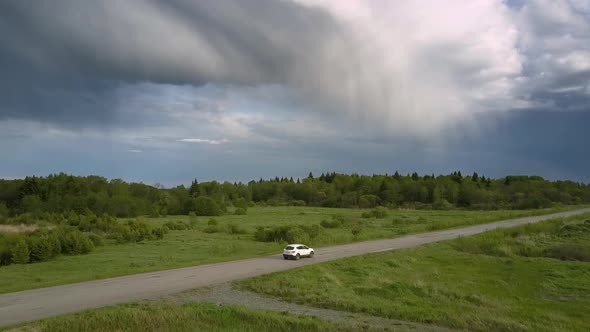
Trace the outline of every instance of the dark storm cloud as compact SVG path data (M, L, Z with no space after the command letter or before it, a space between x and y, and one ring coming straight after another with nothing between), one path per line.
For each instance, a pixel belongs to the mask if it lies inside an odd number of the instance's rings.
M471 116L471 112L492 109L510 109L517 103L528 102L562 106L568 99L554 93L573 87L579 90L567 90L576 105L586 102L589 95L590 20L587 6L573 0L551 1L509 1L510 8L499 2L486 1L476 5L459 2L452 8L436 2L417 4L402 1L393 5L377 1L357 2L255 0L251 1L228 0L216 1L186 0L158 1L152 0L56 1L6 0L0 2L0 53L1 87L0 118L19 117L47 121L55 117L73 121L113 121L113 102L105 94L120 81L200 85L206 83L249 85L279 84L294 89L313 108L351 114L355 120L369 119L378 124L385 123L401 131L424 132ZM449 17L487 16L485 22L464 20L458 26L438 19L442 10ZM396 14L411 18L402 21Z
M523 52L527 56L528 60L525 64L523 73L526 78L526 84L521 88L530 95L530 100L535 103L534 107L552 110L590 110L590 7L586 1L567 0L561 1L537 0L524 3L518 14L518 22L520 30L520 42Z
M353 2L345 3L304 0L291 1L265 0L182 1L119 0L89 1L58 0L49 2L26 0L0 1L1 69L17 79L3 78L3 85L12 85L12 90L27 91L40 102L30 106L18 92L9 105L0 105L2 118L20 116L46 121L49 113L67 114L74 108L82 115L72 114L72 119L113 120L112 106L100 91L96 99L104 102L87 107L75 97L79 86L83 95L94 82L150 82L200 85L206 83L255 86L277 84L290 88L314 110L351 116L354 121L368 122L402 132L429 136L441 126L469 118L474 111L500 107L513 99L514 79L521 67L513 26L508 11L502 3L489 2L467 6L470 1L458 2L455 9L434 1L425 6L409 1L395 6L384 2ZM447 15L459 17L487 15L487 21L464 21L465 27L437 19L442 11ZM59 105L68 98L49 98L38 92L50 89L70 90L72 105ZM409 18L401 21L397 15Z
M294 68L300 66L309 71L325 43L343 37L343 28L322 10L307 8L288 1L260 0L244 2L235 0L217 1L100 1L94 2L62 0L43 2L28 0L0 1L0 119L19 118L51 122L62 125L68 123L97 124L117 121L116 108L117 100L113 100L112 92L122 80L129 83L147 81L161 83L201 85L212 82L246 85L285 83Z
M286 72L294 63L303 61L303 55L321 47L323 42L342 30L329 16L321 11L299 6L287 1L261 0L244 2L235 0L215 1L104 1L94 2L63 0L40 2L30 0L0 1L0 37L4 52L25 58L44 72L66 77L70 75L112 80L145 81L199 84L218 81L249 84L281 82L285 80Z

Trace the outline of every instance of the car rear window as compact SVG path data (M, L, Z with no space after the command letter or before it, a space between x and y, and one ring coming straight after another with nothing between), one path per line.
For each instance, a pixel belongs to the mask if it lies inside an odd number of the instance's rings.
M288 246L284 249L287 250L292 250L295 248L291 246Z

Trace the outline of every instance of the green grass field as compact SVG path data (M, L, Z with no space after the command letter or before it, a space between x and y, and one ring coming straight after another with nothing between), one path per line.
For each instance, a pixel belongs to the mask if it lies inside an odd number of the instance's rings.
M254 332L263 331L354 331L349 328L309 317L296 316L273 312L256 310L235 306L227 306L219 307L213 304L198 304L191 303L182 305L174 304L133 304L108 307L45 320L15 328L9 328L20 332L33 331L54 332L71 331L81 332L102 331L235 331L250 331Z
M320 235L308 244L318 247L372 239L397 237L406 234L477 224L529 215L550 213L578 207L565 207L541 210L511 211L461 211L389 210L389 216L383 219L361 219L361 214L367 210L299 207L258 207L249 209L247 215L228 215L217 217L221 231L230 224L239 225L246 234L210 233L203 232L207 226L208 217L198 217L195 229L180 231L172 231L162 240L118 245L111 243L97 248L88 255L74 256L62 256L48 262L20 265L0 266L0 293L4 293L22 290L138 273L239 259L277 253L282 249L284 243L266 243L253 241L253 233L257 226L289 225L293 224L314 225L337 214L342 215L351 220L357 220L362 226L362 232L354 237L349 226L337 228L323 229ZM189 217L181 216L147 219L153 225L161 225L170 220L183 220L189 223Z
M350 258L301 268L287 273L278 273L246 280L236 283L241 287L302 304L438 325L454 328L485 331L590 331L590 219L590 214L565 219L554 220L515 228L493 231L474 236L416 248ZM292 277L295 272L306 283L293 282Z

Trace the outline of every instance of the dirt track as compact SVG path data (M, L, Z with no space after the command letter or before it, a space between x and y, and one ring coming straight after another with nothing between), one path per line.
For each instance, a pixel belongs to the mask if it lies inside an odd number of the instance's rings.
M312 259L304 259L297 261L286 261L279 255L155 272L99 280L61 286L38 289L0 295L0 326L7 326L29 321L115 304L129 302L172 294L200 287L212 286L231 281L294 268L298 267L352 256L418 246L427 243L453 239L459 236L469 236L497 228L505 228L559 217L563 217L590 212L590 208L564 212L549 215L521 218L461 228L411 235L393 239L377 240L323 248L316 248L316 256Z

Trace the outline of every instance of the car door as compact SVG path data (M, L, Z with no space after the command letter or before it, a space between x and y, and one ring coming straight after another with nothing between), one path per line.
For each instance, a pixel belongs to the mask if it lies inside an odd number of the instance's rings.
M302 251L301 255L308 256L310 254L310 250L309 249L307 246L302 246L302 250L300 251Z
M298 250L298 254L299 252L300 256L304 256L307 255L305 248L305 246L301 245L303 246L298 246L297 248Z

